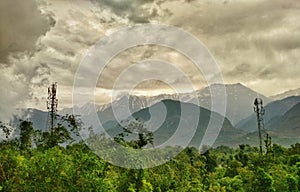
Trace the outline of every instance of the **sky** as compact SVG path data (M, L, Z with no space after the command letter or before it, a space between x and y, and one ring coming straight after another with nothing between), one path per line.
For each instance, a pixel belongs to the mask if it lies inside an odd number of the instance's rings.
M59 108L68 107L72 104L72 91L75 75L79 65L91 47L103 38L125 27L147 23L164 24L180 28L196 37L207 47L219 66L225 83L241 83L248 87L265 95L269 96L300 87L297 83L300 79L300 21L300 0L294 0L157 0L25 0L0 0L0 79L1 83L0 106L1 113L8 115L16 108L31 107L46 109L47 88L51 82L58 82ZM120 74L131 66L147 59L161 60L170 63L177 68L183 71L197 89L204 87L207 83L202 73L193 66L193 62L180 53L172 49L159 46L139 46L124 51L111 60L99 77L96 91L99 95L98 102L104 103L109 101L113 84ZM142 63L139 67L129 73L128 78L123 80L121 86L125 89L130 86L134 78L150 73L164 72L170 79L184 90L185 84L181 77L168 72L167 68L157 69L149 69ZM150 95L156 93L170 92L170 86L163 82L153 80L139 83L135 90L136 93Z

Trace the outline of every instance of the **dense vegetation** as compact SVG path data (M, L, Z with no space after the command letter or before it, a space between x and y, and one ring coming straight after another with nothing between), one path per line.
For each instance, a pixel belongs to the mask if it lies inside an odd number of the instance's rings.
M21 137L7 142L1 142L0 147L0 191L115 191L206 191L218 192L224 191L256 192L287 191L292 192L300 190L300 144L296 144L287 149L273 143L272 153L260 155L258 148L243 144L237 149L222 146L208 150L202 154L196 148L186 148L175 158L164 164L150 169L127 169L118 167L108 163L98 157L82 142L70 144L65 147L57 145L70 138L62 126L56 131L38 135L39 140L34 141L35 135L31 123L25 121L20 124L21 132ZM139 143L140 139L135 142L129 142L128 147L138 148L146 143ZM127 143L121 137L117 139ZM31 143L37 143L34 148Z

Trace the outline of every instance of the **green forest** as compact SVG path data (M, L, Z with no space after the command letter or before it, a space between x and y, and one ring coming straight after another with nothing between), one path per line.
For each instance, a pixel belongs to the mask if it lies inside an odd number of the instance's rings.
M152 191L161 192L174 191L203 192L268 192L277 191L282 192L286 191L293 192L299 191L300 187L300 143L287 148L272 143L272 149L264 150L261 155L257 146L241 145L236 149L225 146L221 146L209 149L202 152L195 148L191 147L184 149L173 159L162 165L147 169L127 169L115 166L103 160L92 152L84 142L70 142L64 147L59 144L71 140L70 133L64 126L60 125L50 132L33 131L32 122L22 121L19 126L20 130L20 137L0 143L0 191L95 191L148 192ZM131 149L141 148L152 141L151 134L146 134L133 141L126 141L120 136L114 140ZM171 147L165 150L170 152L179 148ZM5 129L5 125L1 125L1 129ZM94 133L91 137L99 137Z

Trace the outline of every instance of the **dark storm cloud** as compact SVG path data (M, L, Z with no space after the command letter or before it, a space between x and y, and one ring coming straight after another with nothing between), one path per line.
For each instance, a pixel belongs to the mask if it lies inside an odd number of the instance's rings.
M1 0L0 3L0 63L3 62L7 63L7 58L9 54L17 52L28 51L34 51L36 43L39 37L45 34L50 28L53 21L48 18L40 13L34 0Z

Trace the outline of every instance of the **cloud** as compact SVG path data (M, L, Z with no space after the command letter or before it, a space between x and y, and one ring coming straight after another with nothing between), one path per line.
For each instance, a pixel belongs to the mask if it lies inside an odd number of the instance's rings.
M77 68L88 49L103 37L121 28L138 23L158 23L174 25L194 35L206 45L213 55L220 66L226 83L233 83L240 82L252 88L268 95L298 86L292 81L299 79L300 24L298 21L300 17L300 2L296 0L227 0L226 2L217 0L207 1L184 0L75 0L54 1L50 0L39 1L37 6L33 0L24 1L20 0L1 0L0 5L0 53L1 73L6 73L1 78L2 88L8 92L1 95L1 111L9 105L15 106L28 100L37 101L45 97L47 84L52 81L58 82L59 87L63 87L63 97L60 106L71 103L73 81ZM113 59L102 73L97 86L106 90L111 89L114 81L121 72L133 64L146 59L159 59L171 63L186 74L199 89L206 82L201 72L194 67L192 62L175 51L157 47L145 47L141 46L124 52ZM145 73L155 73L155 70L148 70L140 66L134 70L123 83L125 88L129 86L134 76L141 76ZM152 89L164 89L163 83L154 83L152 87L149 82L137 87L144 90L148 87ZM167 76L180 86L183 78L166 72ZM105 101L110 95L104 95L101 101ZM280 85L276 90L274 84ZM162 68L160 72L166 68Z
M105 7L112 10L113 12L114 13L120 16L126 17L130 22L135 23L148 23L152 20L158 17L160 17L159 19L167 15L171 15L169 11L160 9L160 4L164 1L158 0L106 0L90 0L93 2L97 4L101 7Z
M288 89L297 88L297 84L291 85L289 78L297 79L300 72L299 62L300 56L296 56L296 52L299 52L299 43L300 25L298 21L300 17L300 2L296 0L276 0L254 1L232 0L224 4L219 1L193 1L189 3L184 3L179 6L178 1L166 2L161 5L162 9L167 8L172 12L172 16L165 20L169 24L175 25L188 31L200 39L208 48L212 53L221 67L225 81L229 83L241 82L250 87L263 93L268 95L275 94L280 89ZM274 89L274 83L280 85L287 85L280 88ZM252 83L259 81L261 83Z
M160 46L150 45L145 46L138 46L127 50L122 52L118 55L113 58L101 73L98 82L97 86L103 88L108 89L112 89L117 78L124 75L123 72L127 70L127 78L123 79L123 81L119 82L118 87L124 89L131 88L136 79L142 79L143 77L147 77L152 74L153 77L160 75L160 77L173 83L177 86L184 86L187 77L197 88L202 87L206 85L204 77L195 64L187 58L182 54L170 48ZM159 91L163 90L165 86L160 83L154 84L148 87L150 89ZM151 61L162 61L161 65L157 68L151 67ZM146 90L146 86L150 83L146 83L142 86L138 86L137 89L141 88L142 90ZM168 63L172 66L169 66L163 63ZM172 67L178 71L171 70Z
M1 0L0 3L0 62L6 63L8 55L13 53L25 51L31 52L35 50L37 40L49 30L53 21L50 18L43 15L41 13L38 9L36 4L34 0L30 0L26 1L22 0Z
M33 97L32 90L35 86L44 86L48 83L49 67L46 63L35 62L34 58L35 54L40 50L40 40L50 29L54 25L54 21L49 17L42 14L34 0L22 1L24 0L1 0L0 5L0 66L1 76L0 80L1 84L0 89L3 90L0 96L0 106L1 118L5 119L9 118L15 107L23 107L25 102Z
M242 63L238 65L232 70L227 73L228 76L234 76L247 75L245 74L249 73L250 69L251 69L251 65L247 63Z
M300 71L297 66L294 71L290 72L288 63L298 63L299 57L295 53L298 48L298 36L300 27L297 23L299 4L297 0L270 0L260 1L230 0L225 3L218 1L188 1L174 0L170 1L158 0L141 1L137 0L93 0L91 4L87 3L76 6L69 1L61 7L49 8L59 19L55 27L49 34L44 43L48 49L40 56L54 66L52 70L56 75L57 81L71 87L75 72L77 67L88 48L110 32L126 26L141 22L163 23L177 26L189 32L203 42L208 48L216 59L222 70L224 78L227 83L241 82L255 89L264 89L264 93L269 94L275 93L270 81L284 82L285 74L293 74ZM134 63L146 59L161 59L172 63L179 68L184 70L191 79L200 88L205 82L201 72L192 67L193 63L189 62L186 58L176 57L176 51L165 51L159 48L149 47L145 49L140 47L120 54L113 60L109 64L99 80L98 86L106 89L110 89L116 77L125 69ZM254 87L252 82L259 78L265 80L258 86ZM129 76L128 81L124 81L124 87L129 86L131 81ZM174 77L174 81L180 83L180 79ZM142 73L134 71L131 76ZM132 18L140 18L139 22ZM151 71L144 70L145 73L151 73ZM280 73L284 71L284 76Z

